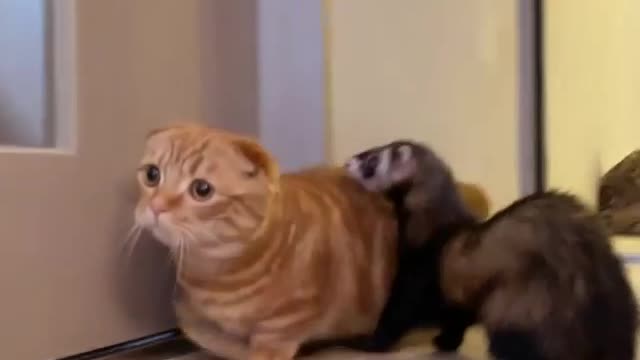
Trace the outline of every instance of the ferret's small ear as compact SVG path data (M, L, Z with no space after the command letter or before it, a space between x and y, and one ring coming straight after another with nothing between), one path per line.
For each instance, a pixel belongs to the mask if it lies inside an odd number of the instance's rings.
M399 155L399 159L401 162L405 162L412 158L413 152L411 146L407 145L402 145L398 147L397 151Z
M233 140L233 146L255 167L245 175L252 177L258 175L261 171L267 176L270 181L276 181L279 176L279 168L277 163L263 147L251 139L245 138L238 138Z

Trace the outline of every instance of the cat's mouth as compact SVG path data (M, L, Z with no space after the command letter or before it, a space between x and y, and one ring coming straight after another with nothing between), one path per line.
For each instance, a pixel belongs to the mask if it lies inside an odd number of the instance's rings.
M149 229L154 238L161 243L166 246L170 248L174 248L178 246L179 242L171 233L162 227L156 226L150 229Z
M178 242L177 238L172 230L173 227L168 218L164 214L160 214L160 216L155 216L151 210L147 207L136 212L135 221L138 226L151 233L156 240L167 246L172 248L176 246Z

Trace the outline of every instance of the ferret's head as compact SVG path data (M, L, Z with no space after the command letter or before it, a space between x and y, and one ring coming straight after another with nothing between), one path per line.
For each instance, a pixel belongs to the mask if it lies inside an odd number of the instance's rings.
M415 177L417 172L423 170L419 168L418 159L424 156L425 151L431 155L431 152L423 146L407 140L400 140L387 144L372 148L354 155L346 161L345 167L350 175L361 183L370 191L386 191L398 186L406 184L412 181Z

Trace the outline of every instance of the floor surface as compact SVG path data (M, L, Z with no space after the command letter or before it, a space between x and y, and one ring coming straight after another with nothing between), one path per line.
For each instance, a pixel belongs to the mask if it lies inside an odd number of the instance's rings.
M482 356L486 347L482 331L478 328L472 328L467 336L459 354L447 355L433 354L434 350L429 344L434 332L426 331L417 332L410 335L402 341L399 351L386 354L369 354L337 350L327 351L304 359L311 360L363 360L368 359L391 360L411 360L415 359L426 360L486 360L487 358ZM182 341L149 349L145 349L128 354L109 357L104 360L214 360L213 357L195 351L191 345Z

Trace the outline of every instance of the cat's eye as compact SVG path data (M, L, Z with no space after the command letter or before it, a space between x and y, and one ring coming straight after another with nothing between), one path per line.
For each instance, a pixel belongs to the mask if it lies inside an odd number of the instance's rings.
M214 189L212 185L206 181L201 179L197 179L192 182L190 186L190 191L189 189L191 195L195 200L202 201L209 199L214 193Z
M157 166L152 164L148 164L142 168L143 174L143 179L146 186L153 187L157 186L160 182L161 178L161 171Z

